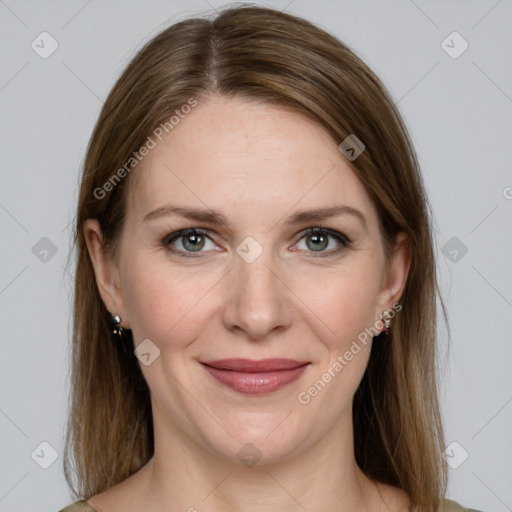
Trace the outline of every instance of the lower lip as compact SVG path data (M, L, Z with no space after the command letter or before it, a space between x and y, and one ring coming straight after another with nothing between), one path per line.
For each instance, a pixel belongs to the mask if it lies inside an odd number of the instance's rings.
M216 380L228 387L238 392L248 394L264 394L273 392L278 390L298 379L308 365L308 364L288 370L283 370L267 372L251 373L220 369L204 365L203 366Z

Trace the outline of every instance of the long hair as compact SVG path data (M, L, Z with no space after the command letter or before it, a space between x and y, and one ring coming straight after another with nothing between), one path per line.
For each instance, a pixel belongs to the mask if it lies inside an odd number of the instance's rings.
M430 208L410 137L398 111L382 83L350 48L315 25L292 15L267 8L249 6L226 9L212 19L195 18L179 22L156 35L133 58L109 94L91 136L84 163L75 228L76 267L71 372L71 399L67 429L64 470L67 481L77 497L88 497L104 491L129 477L147 463L155 451L149 390L133 352L114 344L104 305L98 291L83 232L84 220L98 218L104 237L106 250L115 256L124 219L127 187L137 169L136 156L156 128L165 123L186 104L213 95L244 98L289 108L321 125L337 145L354 134L366 148L356 160L349 162L376 206L386 258L390 256L394 237L404 231L410 239L411 266L401 301L403 310L393 320L393 330L385 343L374 343L369 362L353 402L355 460L368 477L403 489L411 498L415 511L435 512L446 491L447 467L441 456L444 443L437 388L436 310L438 297L444 309L437 282Z

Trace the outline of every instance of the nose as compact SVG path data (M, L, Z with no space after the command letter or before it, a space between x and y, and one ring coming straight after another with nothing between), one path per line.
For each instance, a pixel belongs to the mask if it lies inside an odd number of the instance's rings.
M292 313L292 305L290 301L290 286L274 268L270 251L265 251L253 262L249 263L236 254L234 267L229 274L230 278L226 284L227 296L223 311L223 321L226 328L231 331L242 333L250 340L262 340L287 329L291 323Z

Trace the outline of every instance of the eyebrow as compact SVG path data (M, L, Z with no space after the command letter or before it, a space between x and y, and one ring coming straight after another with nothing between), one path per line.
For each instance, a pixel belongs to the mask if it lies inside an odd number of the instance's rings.
M229 228L229 222L223 214L211 210L207 210L171 205L166 205L150 212L144 216L143 221L144 222L163 217L177 215L190 219L215 225L221 225ZM298 211L285 220L285 225L292 225L299 224L311 221L320 221L332 217L347 215L357 218L362 224L366 231L368 227L367 219L361 211L353 207L345 205L336 205L330 207Z

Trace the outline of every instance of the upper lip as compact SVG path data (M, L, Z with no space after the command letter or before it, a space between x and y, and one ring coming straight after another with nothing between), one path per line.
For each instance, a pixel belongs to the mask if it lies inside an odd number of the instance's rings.
M268 372L284 370L288 370L303 366L309 363L308 361L300 361L289 359L278 358L259 360L242 359L238 358L210 361L200 361L205 365L219 369L230 370L234 371L251 373L264 372Z

